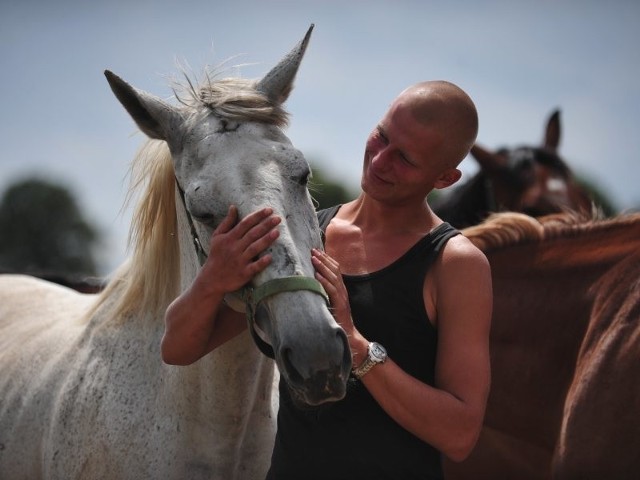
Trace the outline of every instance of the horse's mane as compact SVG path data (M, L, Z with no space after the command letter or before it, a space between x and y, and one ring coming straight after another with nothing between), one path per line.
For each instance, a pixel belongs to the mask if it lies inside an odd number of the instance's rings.
M528 243L538 243L548 240L577 235L589 232L608 229L614 226L628 224L638 224L640 220L640 214L627 214L603 220L597 212L589 216L577 213L570 213L556 214L535 218L524 214L512 212L492 214L483 222L477 225L465 228L462 232L468 238L479 248L485 252Z
M173 89L176 99L193 114L202 114L207 115L212 112L229 120L258 122L276 125L282 128L288 125L289 114L280 103L275 103L256 89L257 81L237 77L225 78L218 78L221 73L218 67L205 69L204 79L199 86L195 86L196 80L190 80L187 74L183 72L184 82L173 80Z
M126 203L130 201L134 194L146 186L134 214L129 235L129 244L133 251L131 258L117 270L99 297L94 307L88 314L89 318L110 299L114 301L111 305L113 318L123 318L135 310L151 313L163 312L169 304L179 293L179 247L176 232L177 224L175 198L175 177L172 159L166 142L158 140L148 140L142 147L132 163L130 174L130 187ZM185 83L172 82L175 95L184 113L198 118L213 114L231 121L254 121L284 127L288 121L288 113L278 104L273 102L256 89L257 81L240 78L216 78L219 74L213 69L205 69L204 81L191 80L184 74Z
M133 249L132 256L115 273L99 297L97 303L89 314L91 315L109 299L113 299L115 303L111 305L113 317L120 318L135 310L150 312L156 312L166 307L178 293L179 281L179 258L178 239L176 235L177 221L175 206L175 178L171 156L166 142L158 140L148 140L139 151L131 165L130 176L130 186L126 203L130 201L139 190L146 187L135 210L129 234L129 246Z

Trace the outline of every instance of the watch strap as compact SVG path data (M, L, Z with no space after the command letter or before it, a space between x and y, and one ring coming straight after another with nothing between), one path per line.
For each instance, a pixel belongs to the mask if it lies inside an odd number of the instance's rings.
M369 357L367 357L360 366L353 370L353 374L356 379L360 379L374 367L377 363Z
M381 359L374 357L371 352L372 343L370 343L367 352L367 356L364 360L358 367L353 369L352 373L355 378L359 380L367 373L377 364L382 363L386 360L386 356Z

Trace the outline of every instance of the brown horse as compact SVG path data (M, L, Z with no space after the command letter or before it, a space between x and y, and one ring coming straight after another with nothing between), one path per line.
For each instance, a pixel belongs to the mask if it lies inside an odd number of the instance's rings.
M492 360L492 387L483 431L475 451L461 464L446 463L448 479L567 479L638 478L640 470L640 416L637 410L640 400L640 223L640 213L607 220L576 221L576 217L558 215L537 219L520 214L501 214L463 232L486 253L491 264L494 286L494 313L491 336Z
M568 165L557 153L561 135L560 114L556 109L548 120L542 145L538 147L523 146L512 150L504 148L495 152L491 152L477 144L471 149L471 154L481 168L469 181L432 200L434 209L439 216L459 229L479 223L492 213L504 211L522 212L536 217L568 211L590 213L592 208L592 200L590 196L576 180Z

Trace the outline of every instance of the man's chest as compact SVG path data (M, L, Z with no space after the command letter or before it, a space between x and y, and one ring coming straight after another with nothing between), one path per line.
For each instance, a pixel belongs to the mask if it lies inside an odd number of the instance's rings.
M328 254L338 262L342 273L348 275L361 275L381 270L397 261L419 240L420 236L408 235L383 235L367 234L358 229L352 228L334 228L330 226L327 231L325 248Z

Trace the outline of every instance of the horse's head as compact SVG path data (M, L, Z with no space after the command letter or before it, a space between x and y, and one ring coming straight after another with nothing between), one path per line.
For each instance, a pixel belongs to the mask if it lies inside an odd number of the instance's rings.
M589 195L576 181L568 165L557 153L560 137L560 114L556 110L550 117L547 123L543 144L538 147L525 146L514 149L501 149L495 152L491 152L477 144L472 147L471 154L480 166L480 171L469 181L433 202L435 212L445 220L458 228L462 228L482 222L490 213L505 211L523 212L533 216L538 216L569 211L589 213L592 207L592 201Z
M496 152L491 152L476 144L470 152L480 166L486 186L487 195L493 196L488 202L494 211L512 211L523 212L533 216L539 216L567 211L590 212L591 202L588 196L576 182L568 165L557 153L560 137L560 111L555 111L548 120L543 144L539 147L521 147L514 149L501 149Z
M287 115L281 106L288 96L311 33L311 27L305 37L285 58L262 79L256 82L240 79L209 80L201 87L190 87L190 98L179 107L174 107L154 96L135 89L110 72L106 74L113 91L143 132L152 138L166 140L172 155L177 186L183 201L177 207L186 209L195 243L208 246L213 230L226 215L231 204L236 205L241 217L267 206L282 218L279 238L269 251L273 258L271 265L252 280L252 286L262 296L254 303L244 296L255 315L255 341L273 352L279 369L293 393L305 403L312 405L343 398L351 365L351 357L345 333L337 324L331 314L321 288L314 279L310 253L312 248L322 248L318 223L307 185L311 170L302 153L295 149L280 128L286 124ZM196 249L190 241L192 259Z

